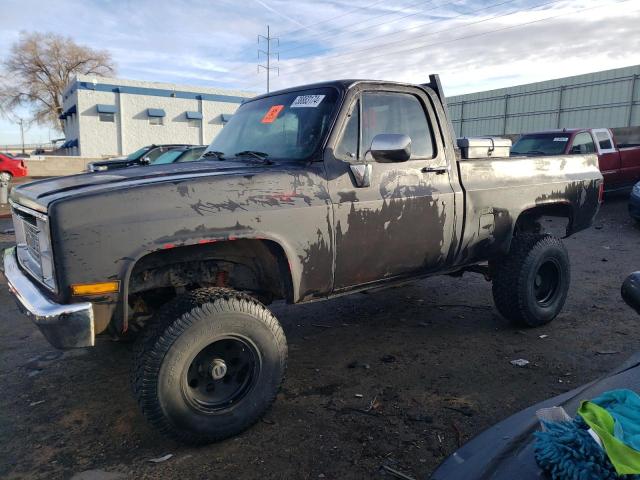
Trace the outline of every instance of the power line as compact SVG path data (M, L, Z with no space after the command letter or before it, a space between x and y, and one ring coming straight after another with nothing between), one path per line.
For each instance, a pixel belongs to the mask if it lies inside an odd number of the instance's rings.
M392 54L405 53L422 50L426 47L441 45L471 38L475 38L503 31L530 25L553 19L572 14L577 14L596 9L605 7L611 4L608 4L585 8L578 10L555 15L536 20L508 26L484 32L462 36L452 39L426 44L411 48L398 50L368 57L369 59L374 58L381 58ZM310 69L305 69L305 73L312 73L319 70L326 70L326 66L322 67L317 67ZM351 62L347 61L343 61L330 65L333 67ZM616 4L626 3L631 0L619 0Z
M320 25L329 21L346 16L352 13L366 8L370 8L387 0L380 0L370 4L354 9L344 13L324 20L319 22L302 27L282 33L280 37L293 33L307 29L312 26ZM244 66L239 68L227 71L226 73L237 73L248 69ZM394 14L398 12L396 11L381 15ZM319 34L312 34L313 37ZM425 0L420 0L422 1L416 3L421 3ZM414 3L409 6L415 5ZM378 16L372 18L378 18ZM326 35L322 35L323 38ZM366 20L368 21L372 19ZM288 51L292 49L286 50Z
M434 10L433 8L425 11L421 10L392 20L380 22L372 25L368 25L354 30L343 30L337 33L333 33L324 34L319 37L314 36L314 40L317 40L325 38L333 38L347 34L352 34L379 26L386 25L414 16L419 15ZM389 12L375 16L364 21L368 22L375 19L403 12L399 10ZM426 2L424 0L420 0L403 8L410 8L419 4L426 3L433 4L435 0L430 0ZM287 49L281 50L281 53L285 53L305 47L308 45L299 45ZM438 5L434 8L441 8L456 3L460 0L454 0L452 1ZM342 27L336 27L330 30L336 30ZM403 30L400 30L395 32L391 32L391 34L396 33Z
M335 45L334 48L339 47L348 46L353 44L398 34L402 32L424 27L432 24L454 19L487 9L513 2L518 0L508 0L503 2L495 4L451 17L444 18L403 29L376 36ZM339 36L356 33L364 30L383 25L387 25L414 16L426 13L434 10L440 8L457 3L459 0L453 0L425 11L423 10L409 14L403 16L395 19L381 22L375 24L362 27L355 30L342 31L341 33L321 35L318 39ZM401 11L392 11L369 18L365 22L386 16L401 13ZM307 47L309 45L300 45L284 50L279 50L280 54ZM432 3L436 0L431 0L427 2L420 0L404 7L409 8L422 3ZM234 73L246 71L246 67L241 67L237 69L230 70L226 73ZM320 50L316 48L306 53L309 54ZM248 88L258 84L251 84Z
M392 41L384 44L350 51L350 52L341 53L323 58L322 60L333 60L337 58L367 52L373 50L385 50L394 45L402 45L408 43L415 44L415 40L432 36L453 30L457 30L461 28L486 22L526 11L534 11L538 8L557 3L563 0L552 0L534 6L533 8L525 10L517 10L503 13L464 24L433 31L429 33L417 35L407 39ZM509 0L469 12L470 13L478 13L493 7L503 5L516 0ZM297 70L299 66L314 61L314 59L309 59L299 63L293 71ZM430 22L430 24L439 23L451 19L444 19ZM369 41L380 38L388 34L368 38ZM404 51L404 49L399 50L393 52ZM345 63L342 61L337 63L340 64ZM344 44L343 47L350 44Z
M326 23L333 20L347 16L363 9L368 9L379 4L388 1L386 0L378 0L374 2L366 5L356 8L343 13L323 20L318 22L303 26L293 30L287 31L281 34L281 36L289 35L296 32L311 28L312 27Z
M271 67L271 57L274 56L279 60L279 52L271 52L271 42L276 41L279 48L279 39L276 37L270 37L270 28L267 24L267 36L258 35L258 61L260 61L260 54L264 55L266 58L266 65L258 63L257 68L258 74L262 67L266 72L267 81L266 86L267 94L270 90L270 76L271 70L275 70L279 73L279 67ZM266 43L266 50L260 49L261 40L264 40Z
M414 26L407 29L403 29L363 39L336 45L334 48L347 46L362 42L390 36L391 35L395 35L404 31L411 30L415 28L420 28L437 23L443 22L466 16L484 10L488 10L491 8L511 3L518 0L508 0L501 2L464 13L450 17L440 19ZM417 13L410 14L395 20L382 22L378 24L352 31L348 31L344 33L353 33L376 26L388 24L407 17L419 14L425 12L415 12ZM420 35L419 38L432 35L449 30L447 29L441 30L425 35ZM490 18L488 20L502 16L511 15L519 11L516 11ZM355 52L348 52L350 53L339 54L331 58L354 54L353 53ZM251 88L258 85L258 83L254 83L244 88ZM452 1L438 7L442 7L457 2ZM300 63L306 63L314 61L314 59L309 59ZM390 44L399 43L403 43L409 41L405 39L405 40L398 42L393 42ZM293 49L280 51L280 53L286 52ZM548 3L553 3L561 0L554 0ZM386 49L389 44L381 46ZM371 48L368 48L361 51L366 51L371 50ZM473 25L473 22L468 24L469 25Z

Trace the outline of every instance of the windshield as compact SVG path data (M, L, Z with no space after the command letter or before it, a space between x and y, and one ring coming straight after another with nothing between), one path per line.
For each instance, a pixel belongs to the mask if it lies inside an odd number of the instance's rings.
M183 150L171 150L162 154L150 163L153 165L166 164L172 163L181 155L186 152Z
M330 122L339 93L334 88L318 88L271 96L242 104L229 122L217 136L207 150L219 152L226 158L237 156L240 152L245 152L243 158L251 158L246 152L256 152L262 156L288 160L305 160L315 152L329 128Z
M149 147L144 147L130 154L125 158L128 160L137 160L141 158L149 149Z
M188 162L192 161L199 160L204 152L206 147L200 147L194 148L188 150L184 152L182 156L176 160L181 163L184 162Z
M559 155L564 153L570 134L558 132L553 133L524 135L518 139L511 149L511 155Z

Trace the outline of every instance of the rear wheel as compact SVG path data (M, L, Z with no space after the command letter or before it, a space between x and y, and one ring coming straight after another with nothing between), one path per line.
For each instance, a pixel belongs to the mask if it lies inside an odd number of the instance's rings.
M549 235L523 234L513 238L509 254L504 258L492 264L493 270L493 281L492 290L495 304L499 312L506 318L517 324L534 327L543 325L553 320L560 312L566 300L570 283L570 266L567 251L559 239Z
M137 343L132 377L133 389L144 414L151 423L161 431L185 443L200 444L213 442L239 433L257 421L273 402L284 376L287 356L286 340L278 321L265 306L247 295L227 289L207 288L196 290L175 299L161 309Z
M7 172L0 172L0 182L10 182L12 178L12 177L11 173Z

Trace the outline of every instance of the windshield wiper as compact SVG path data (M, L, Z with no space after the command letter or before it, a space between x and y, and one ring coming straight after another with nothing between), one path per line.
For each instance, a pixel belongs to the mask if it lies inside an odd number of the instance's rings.
M250 150L246 150L244 151L238 152L234 154L236 157L246 156L250 156L254 158L256 158L261 161L265 164L269 165L273 163L271 160L267 159L268 155L267 153L256 151Z
M205 158L214 157L219 160L225 160L224 156L224 152L216 151L206 151L202 156L202 158Z

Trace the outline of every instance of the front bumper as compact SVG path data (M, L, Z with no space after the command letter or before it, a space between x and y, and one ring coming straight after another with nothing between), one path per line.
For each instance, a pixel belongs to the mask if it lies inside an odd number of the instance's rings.
M3 257L4 273L8 283L9 290L15 297L19 307L26 315L30 317L52 346L61 349L65 349L94 346L95 341L94 318L92 303L87 302L65 305L58 304L53 302L41 292L40 288L20 270L17 260L15 247L4 250Z

